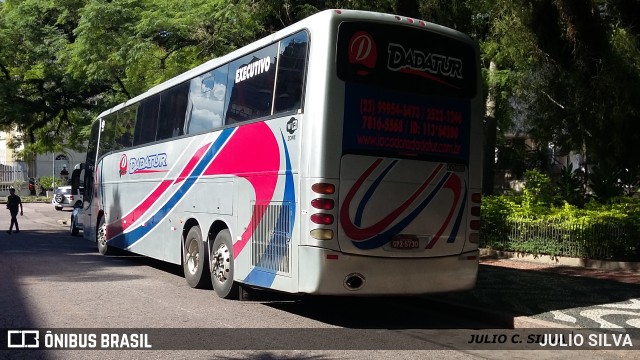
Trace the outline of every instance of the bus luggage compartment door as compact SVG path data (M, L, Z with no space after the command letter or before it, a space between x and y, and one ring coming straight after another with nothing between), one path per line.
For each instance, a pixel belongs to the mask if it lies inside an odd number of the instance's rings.
M446 163L353 155L344 155L341 164L339 195L340 200L338 237L341 249L347 253L389 257L434 257L460 254L463 248L467 231L466 219L467 193L467 167L459 164L452 165Z

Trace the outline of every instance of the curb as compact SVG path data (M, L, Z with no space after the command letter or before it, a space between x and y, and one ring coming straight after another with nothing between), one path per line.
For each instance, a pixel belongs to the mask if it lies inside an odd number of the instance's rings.
M624 271L640 271L640 262L611 261L587 259L545 255L535 255L527 253L511 252L486 249L480 249L480 257L487 259L507 259L515 261L522 261L548 265L578 267L601 270Z

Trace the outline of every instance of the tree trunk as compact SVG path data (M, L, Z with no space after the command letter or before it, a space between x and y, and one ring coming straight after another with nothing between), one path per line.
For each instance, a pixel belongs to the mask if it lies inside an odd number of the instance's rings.
M490 78L488 93L486 103L486 109L484 125L484 148L483 171L482 191L484 195L489 195L493 194L494 186L495 148L496 144L497 122L495 117L496 97L496 91L495 86L491 80L495 75L497 68L495 61L491 61L490 64L488 77Z

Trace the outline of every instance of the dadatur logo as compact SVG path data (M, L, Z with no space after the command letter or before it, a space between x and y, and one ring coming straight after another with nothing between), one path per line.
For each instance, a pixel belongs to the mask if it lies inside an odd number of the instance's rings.
M119 167L119 171L120 177L127 173L128 165L128 160L126 154L122 154L120 160Z
M369 33L363 31L359 31L352 36L349 43L349 48L348 55L350 64L357 64L362 66L356 73L363 76L369 74L370 70L375 68L377 60L377 47L372 37Z

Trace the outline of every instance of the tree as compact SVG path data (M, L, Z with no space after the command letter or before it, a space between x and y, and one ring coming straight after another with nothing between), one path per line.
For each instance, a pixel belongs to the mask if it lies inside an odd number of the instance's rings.
M251 1L193 0L176 1L166 0L148 0L144 1L126 0L115 2L102 0L90 2L81 12L82 18L76 30L78 38L72 50L73 58L71 68L76 77L98 79L112 84L115 97L111 102L123 101L141 93L151 87L210 59L224 54L255 39L262 31L261 22L255 19L255 14L261 11Z
M636 146L640 138L640 103L635 101L632 89L640 87L640 42L637 31L638 20L622 13L638 13L640 5L637 1L591 0L556 0L503 2L497 0L493 2L499 10L494 13L507 16L490 16L491 32L490 41L483 43L483 53L485 57L493 52L500 61L499 68L509 69L509 96L501 99L513 122L541 143L552 142L564 149L585 152L592 163L609 168L628 169L635 174L640 167Z
M73 30L79 19L78 10L84 5L84 1L62 0L58 1L25 0L5 2L0 11L0 126L7 130L16 127L25 137L16 141L25 143L25 154L27 158L33 154L66 148L79 149L83 144L72 140L78 139L78 131L90 121L92 104L87 100L103 92L106 86L102 83L89 81L79 81L70 76L66 70L68 46L76 39Z

